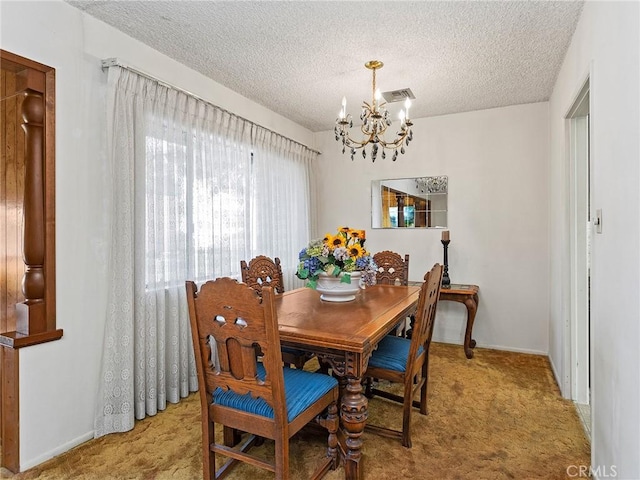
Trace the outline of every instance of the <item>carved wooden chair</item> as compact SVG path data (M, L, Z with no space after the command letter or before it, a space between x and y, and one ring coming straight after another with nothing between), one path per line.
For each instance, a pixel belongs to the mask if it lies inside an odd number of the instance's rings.
M376 282L379 284L392 284L408 285L409 263L409 256L407 253L403 259L401 255L395 252L386 250L374 254L373 259L378 267L376 275Z
M441 264L435 264L433 268L425 275L418 302L412 339L385 335L370 358L366 375L370 378L387 380L391 382L404 384L404 392L401 396L371 387L371 381L367 383L366 395L371 398L377 395L403 404L403 417L402 430L399 431L367 423L366 428L382 435L401 439L403 446L410 448L412 444L411 439L411 414L414 407L418 407L421 414L427 415L427 399L429 352L440 289L443 269ZM418 391L420 391L420 401L412 400Z
M408 285L409 265L409 254L406 254L403 259L401 255L392 251L386 250L377 253L373 255L373 259L378 267L376 274L376 283L380 284L395 285ZM406 320L402 320L398 325L395 331L395 335L406 336L408 329ZM410 315L410 324L412 325L414 320L412 315Z
M194 282L186 282L188 303L200 390L202 426L203 480L222 478L240 461L275 472L276 479L289 479L289 439L304 426L314 419L328 430L328 451L312 478L318 479L337 466L337 431L339 422L336 405L339 394L338 382L333 378L322 374L283 367L282 362L273 287L263 287L261 298L253 288L229 278L205 282L198 293ZM275 461L271 463L247 452L261 437L275 440ZM235 446L230 440L234 431L249 432L246 439ZM215 424L224 425L223 444L216 441ZM215 453L227 457L227 461L216 471ZM257 361L256 346L263 352L262 362Z
M259 293L263 286L268 286L273 287L276 293L285 293L283 276L280 259L276 257L273 261L270 257L261 255L255 257L248 263L241 259L241 269L242 281L253 288Z
M242 281L254 289L260 296L263 287L268 286L272 287L276 293L281 294L285 292L283 276L280 260L277 256L272 260L269 256L260 255L247 262L243 260L240 261ZM312 358L312 355L301 350L287 347L283 347L282 354L283 360L286 364L295 366L301 370L308 359Z

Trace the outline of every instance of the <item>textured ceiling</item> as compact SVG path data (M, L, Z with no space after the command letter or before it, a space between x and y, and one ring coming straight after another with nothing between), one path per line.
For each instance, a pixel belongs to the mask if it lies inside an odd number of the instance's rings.
M407 2L403 1L73 1L69 3L223 85L314 131L332 130L343 95L347 98L349 112L357 118L362 100L371 101L371 72L363 67L367 60L377 59L386 65L377 72L377 82L382 91L410 88L416 97L411 108L411 118L417 118L548 100L582 8L582 1Z

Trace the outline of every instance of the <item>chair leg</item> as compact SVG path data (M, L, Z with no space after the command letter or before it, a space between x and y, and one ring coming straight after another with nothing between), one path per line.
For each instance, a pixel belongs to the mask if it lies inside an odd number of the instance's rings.
M420 390L420 413L425 416L428 412L427 407L427 400L428 378L428 372L429 352L427 348L425 361L422 367L422 375L423 383Z
M227 447L232 447L240 443L241 439L241 432L233 428L224 425L223 430L223 439L224 445L229 446Z
M208 480L215 479L216 473L215 455L211 450L210 445L215 442L214 430L215 426L208 418L205 426L203 421L203 433L202 437L203 449L203 480Z
M422 379L423 377L422 387L420 387L420 412L423 416L427 414L427 385L429 378L427 375L427 364L425 363L422 367Z
M335 470L338 465L338 449L337 451L338 440L337 433L339 425L339 418L337 412L337 406L334 401L328 408L326 423L326 427L329 433L328 438L328 447L327 454L331 459L331 470Z
M412 398L411 390L413 389L409 388L405 395L403 407L403 415L402 438L402 445L407 448L412 448L411 433L411 424Z
M278 480L289 480L289 440L284 434L275 439L275 478Z

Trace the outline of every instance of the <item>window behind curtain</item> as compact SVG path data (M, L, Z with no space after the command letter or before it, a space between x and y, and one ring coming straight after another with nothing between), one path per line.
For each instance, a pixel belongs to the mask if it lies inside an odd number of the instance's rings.
M247 260L261 254L280 258L284 267L286 288L295 287L294 275L299 250L308 242L310 233L310 160L300 154L307 148L255 125L249 127L254 140L248 140L245 120L214 111L205 121L187 122L190 118L177 119L156 118L150 122L146 142L146 280L148 288L155 289L181 285L187 278L199 282L222 276L240 277L239 260Z
M281 259L286 290L304 285L295 276L300 250L308 244L312 230L312 212L313 206L311 173L312 161L317 155L307 148L266 129L258 127L252 130L252 142L253 152L251 200L252 207L251 226L253 235L252 256L262 254Z

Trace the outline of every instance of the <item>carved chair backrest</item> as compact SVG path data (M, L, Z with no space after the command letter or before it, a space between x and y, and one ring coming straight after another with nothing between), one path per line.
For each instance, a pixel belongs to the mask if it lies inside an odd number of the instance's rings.
M412 371L413 361L417 358L419 349L421 346L427 351L432 338L435 317L440 291L443 271L443 267L439 264L435 264L429 272L424 276L424 282L421 287L415 318L409 353L408 365L406 371L408 372Z
M213 392L218 388L262 398L274 408L275 423L286 422L286 409L280 344L273 288L267 287L262 288L262 297L253 289L230 278L220 278L205 283L198 292L194 282L187 282L187 293L190 317L199 381L202 388L206 389L207 404L215 409L215 405L211 405ZM257 350L262 352L262 363L266 371L264 380L258 377ZM224 418L219 421L224 425Z
M405 254L404 261L400 254L387 250L374 254L373 259L378 267L378 270L376 274L376 280L378 284L394 284L407 285L408 283L409 265L409 255Z
M243 282L250 286L260 294L263 287L268 286L273 287L276 293L284 293L284 285L282 269L278 256L273 260L269 257L261 255L252 259L248 264L243 259L241 262L241 273Z

